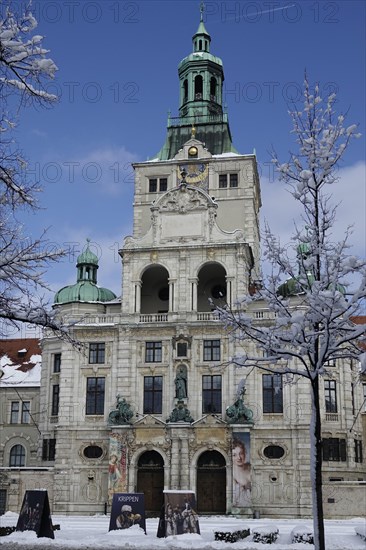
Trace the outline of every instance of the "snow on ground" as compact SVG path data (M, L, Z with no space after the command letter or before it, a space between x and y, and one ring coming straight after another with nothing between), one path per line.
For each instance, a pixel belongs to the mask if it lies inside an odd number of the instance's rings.
M289 520L282 519L276 520L268 519L246 520L223 516L210 516L200 517L200 525L201 535L190 534L168 537L162 540L156 537L158 518L147 519L146 524L147 536L137 525L129 529L108 532L109 524L109 516L59 516L52 516L53 524L60 524L60 530L55 532L55 539L37 538L34 532L15 532L8 536L0 538L0 550L7 550L53 550L76 549L89 550L111 550L115 548L133 550L220 550L224 549L241 550L257 550L265 548L269 550L313 550L313 545L301 543L290 544L290 534L294 527L312 525L310 521L297 519ZM365 550L366 544L356 533L355 528L365 529L365 518L356 518L349 520L326 520L326 544L327 550ZM251 534L246 540L235 543L227 543L214 541L214 531L232 531L243 529L246 525L251 529L265 525L273 525L278 527L280 535L275 544L267 545L252 542ZM16 525L18 515L7 511L6 515L0 516L0 526L9 526Z

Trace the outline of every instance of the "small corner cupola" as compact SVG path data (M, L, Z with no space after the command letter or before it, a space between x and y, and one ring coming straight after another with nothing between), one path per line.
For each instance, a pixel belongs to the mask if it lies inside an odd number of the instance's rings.
M193 37L193 52L205 52L209 53L210 47L211 38L205 27L203 20L203 16L205 5L204 7L204 2L201 2L200 9L201 14L200 17L200 21L199 26L197 31Z
M97 284L97 270L99 267L98 261L98 257L91 251L89 245L91 239L87 239L87 245L86 249L78 256L77 261L77 282L88 281Z
M108 302L116 299L116 295L111 290L97 286L97 272L99 265L98 258L90 249L90 239L87 239L87 245L85 250L78 256L76 265L77 269L77 280L76 284L66 286L59 290L55 295L54 304L62 304L78 302Z

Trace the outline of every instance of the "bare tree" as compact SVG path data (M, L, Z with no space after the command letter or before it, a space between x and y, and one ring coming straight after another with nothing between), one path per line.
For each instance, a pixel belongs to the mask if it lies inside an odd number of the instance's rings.
M349 228L341 242L332 242L331 231L336 218L336 207L332 206L327 190L337 179L337 167L352 138L358 137L356 125L345 127L343 115L336 116L334 110L335 94L330 95L323 102L317 85L312 92L305 76L303 108L291 107L290 114L298 147L297 154L291 153L288 162L282 164L273 152L273 161L281 180L288 184L291 195L301 206L301 219L292 237L297 246L298 258L293 260L267 225L264 231L264 255L272 267L271 273L253 295L240 299L235 309L219 308L221 318L244 351L247 341L254 343L246 349L257 349L254 353L245 352L232 360L243 367L258 367L277 374L303 377L308 380L312 406L310 432L311 472L315 549L325 550L322 490L322 449L319 380L327 371L327 362L358 359L366 372L366 356L358 345L365 333L365 325L354 325L352 318L360 314L360 309L366 294L366 262L349 254ZM272 322L253 319L249 309L259 303L271 312ZM281 285L285 276L289 277L287 283ZM350 289L350 278L355 291Z
M38 295L46 288L43 278L44 271L49 263L58 260L63 252L48 249L45 234L34 240L25 236L23 227L18 218L19 213L25 209L36 210L37 206L36 195L40 190L39 181L30 181L27 171L27 162L19 149L14 137L14 130L19 122L23 107L49 106L57 101L57 97L44 90L45 83L54 77L57 68L54 62L47 56L49 52L42 45L43 37L34 33L37 23L29 8L22 12L13 11L9 2L3 2L0 8L0 89L1 105L0 128L0 316L2 323L0 334L7 331L9 323L24 322L50 328L62 333L64 329L49 310Z

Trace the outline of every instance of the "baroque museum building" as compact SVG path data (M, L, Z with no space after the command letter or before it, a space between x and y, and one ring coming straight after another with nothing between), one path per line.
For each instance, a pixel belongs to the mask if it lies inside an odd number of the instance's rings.
M0 493L2 510L19 511L26 489L47 488L53 514L96 514L108 509L114 492L144 492L147 512L158 514L163 503L163 489L195 491L198 512L263 517L311 517L310 448L309 428L311 411L308 381L301 379L291 384L264 370L237 368L229 359L242 351L215 314L215 304L234 304L237 297L253 292L260 275L260 241L259 220L261 193L255 154L239 154L233 145L227 113L223 110L223 63L211 51L211 40L202 19L193 40L193 51L179 63L179 117L168 119L166 141L155 159L134 164L133 235L125 238L120 253L122 264L122 299L97 284L98 259L89 242L77 260L75 284L60 289L54 299L58 315L73 323L73 337L83 344L81 351L51 334L45 334L39 351L30 356L26 340L13 349L13 365L17 360L15 352L28 358L21 385L7 383L4 375L0 382ZM330 375L321 378L324 491L325 516L335 518L358 514L365 499L365 408L363 404L366 384L357 383L357 364L329 365ZM270 326L271 315L258 301L247 313ZM42 352L42 369L35 360Z

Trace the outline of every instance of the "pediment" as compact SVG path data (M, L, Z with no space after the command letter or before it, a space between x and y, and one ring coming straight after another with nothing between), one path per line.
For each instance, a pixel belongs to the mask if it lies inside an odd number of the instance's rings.
M191 424L193 425L192 426L198 427L199 426L227 426L227 423L223 420L215 415L206 415Z
M212 154L208 150L202 142L194 138L192 138L185 142L181 149L177 153L174 158L174 160L182 161L182 159L186 161L193 158L189 154L189 150L192 146L197 148L197 156L194 158L201 159L205 159L212 158Z
M177 213L184 214L196 210L202 210L210 208L217 209L217 203L204 191L196 187L182 184L182 185L167 192L154 202L151 208L151 212L168 213Z
M166 423L152 415L148 414L137 420L133 425L136 427L140 426L149 427L149 426L154 427L159 426L159 427L167 425L166 424Z

